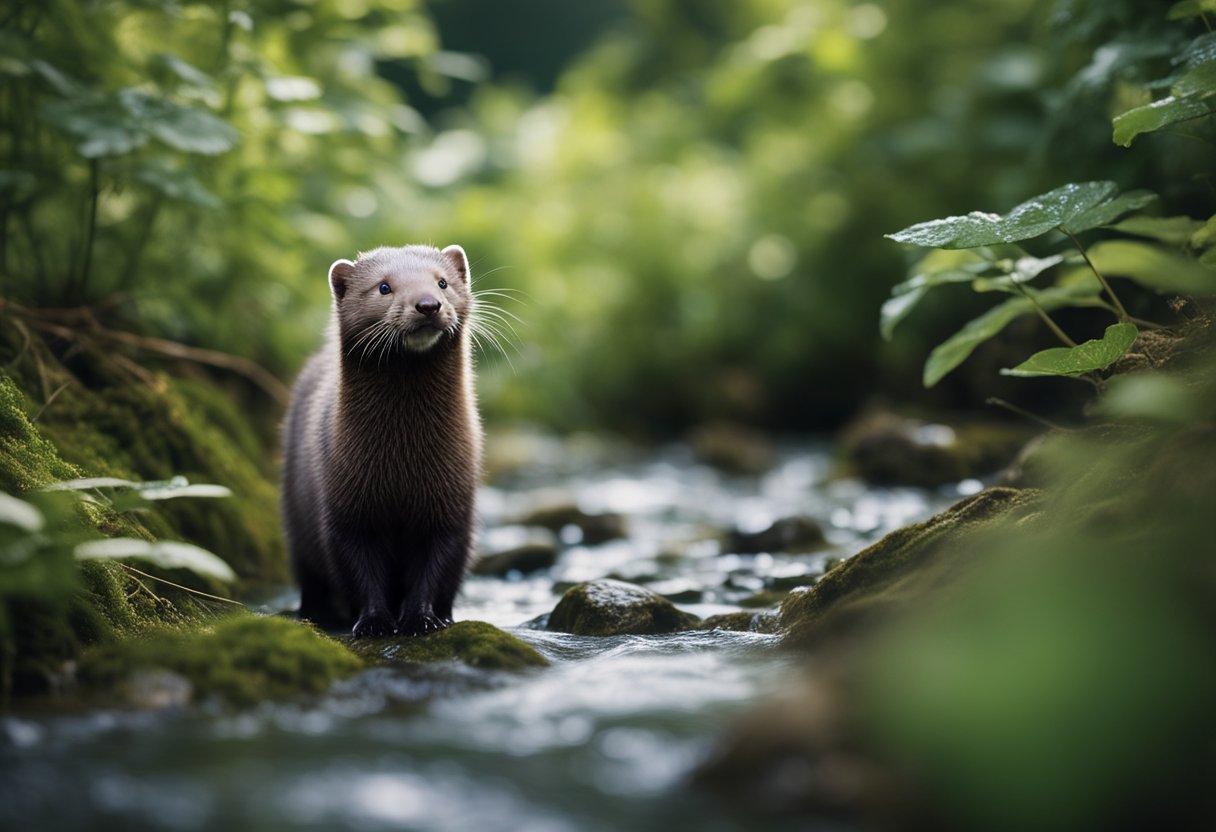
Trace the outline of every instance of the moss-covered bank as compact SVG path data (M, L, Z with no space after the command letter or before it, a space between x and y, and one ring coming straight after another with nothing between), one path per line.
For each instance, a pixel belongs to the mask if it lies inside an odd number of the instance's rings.
M420 637L384 639L351 642L351 649L369 663L394 665L403 663L422 664L456 661L481 669L515 671L548 665L549 661L524 641L486 622L462 620L443 630Z

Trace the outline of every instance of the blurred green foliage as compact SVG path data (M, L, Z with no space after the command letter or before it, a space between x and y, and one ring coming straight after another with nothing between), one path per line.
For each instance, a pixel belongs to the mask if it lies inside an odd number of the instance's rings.
M800 431L835 424L878 388L917 396L914 370L924 351L984 303L961 295L934 297L888 346L875 339L873 328L884 295L901 271L900 252L879 235L927 216L1009 204L1069 180L1109 178L1125 189L1151 187L1174 214L1210 215L1208 121L1187 120L1117 147L1104 123L1166 94L1204 107L1200 17L1170 20L1170 3L1022 0L950 3L777 0L640 0L591 15L601 34L557 75L552 93L494 78L495 61L549 78L571 47L560 40L533 62L466 25L464 42L486 44L485 58L446 50L429 8L417 0L231 0L227 2L14 2L0 23L0 228L0 292L41 307L91 303L114 325L249 356L286 379L321 337L329 305L323 273L331 260L384 243L461 242L471 254L483 287L510 287L525 293L508 308L525 319L510 370L495 354L483 360L482 401L490 417L534 420L559 428L610 427L656 437L716 418ZM982 387L960 373L932 394L938 404L961 404ZM464 0L436 13L496 18L484 0Z

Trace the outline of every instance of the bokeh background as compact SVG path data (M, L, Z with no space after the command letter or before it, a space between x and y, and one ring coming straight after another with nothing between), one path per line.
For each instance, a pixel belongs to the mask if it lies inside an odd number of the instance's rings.
M917 221L980 208L996 212L1065 181L1100 178L1157 191L1180 214L1201 201L1206 185L1191 175L1208 146L1167 134L1122 149L1110 142L1109 117L1148 95L1143 84L1161 75L1188 31L1167 19L1168 3L1005 0L974 2L795 0L612 0L601 3L377 0L10 3L13 25L4 28L5 130L3 292L19 301L63 307L105 299L110 315L145 332L245 356L288 380L321 337L328 310L327 264L380 244L461 242L484 288L507 287L519 293L501 305L521 320L505 347L482 356L481 400L490 421L530 421L555 429L606 428L658 440L719 419L800 434L833 426L877 394L944 407L975 406L991 393L1052 400L1057 387L995 381L999 344L925 398L917 371L929 347L988 304L965 290L932 297L889 345L877 336L878 308L913 256L881 236ZM1029 320L1007 337L1033 342L1038 328Z

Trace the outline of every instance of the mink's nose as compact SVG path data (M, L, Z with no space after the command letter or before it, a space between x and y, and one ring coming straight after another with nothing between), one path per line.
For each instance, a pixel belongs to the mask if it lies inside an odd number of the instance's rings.
M427 317L433 316L440 308L441 304L439 300L429 295L427 295L418 301L415 306L416 310Z

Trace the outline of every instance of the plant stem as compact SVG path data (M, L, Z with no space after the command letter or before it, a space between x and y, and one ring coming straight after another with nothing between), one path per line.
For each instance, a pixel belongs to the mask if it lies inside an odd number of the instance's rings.
M1078 239L1070 232L1061 227L1060 229L1073 243L1110 298L1117 310L1121 321L1126 322L1130 320L1130 316L1105 278L1096 268Z
M1070 338L1050 317L1046 311L1025 288L1020 283L1016 282L1014 284L1025 298L1031 303L1035 310L1041 318L1058 338L1069 347L1076 347L1077 343Z
M149 574L127 564L123 563L121 565L124 569L148 579L162 583L180 590L212 600L243 607L244 606L241 602L208 593L178 584L163 578Z
M99 175L100 163L97 158L93 158L89 160L90 184L90 203L80 271L79 290L81 299L87 296L87 289L90 275L93 250L96 232L96 225L100 190L99 183Z
M1038 423L1043 425L1048 428L1054 430L1067 432L1071 430L1007 401L996 397L990 397L985 400L986 404L1000 407Z

